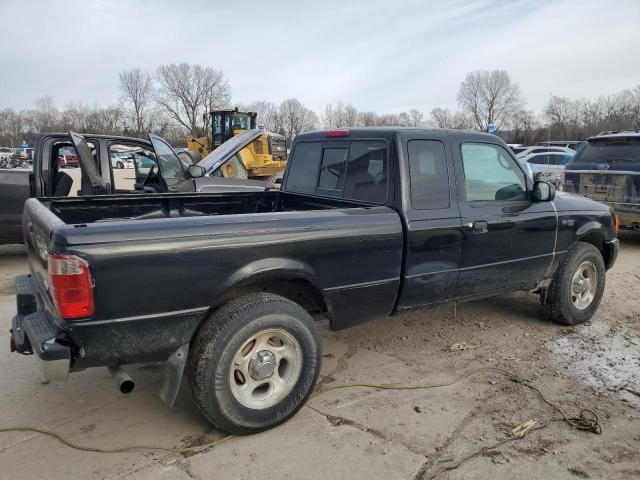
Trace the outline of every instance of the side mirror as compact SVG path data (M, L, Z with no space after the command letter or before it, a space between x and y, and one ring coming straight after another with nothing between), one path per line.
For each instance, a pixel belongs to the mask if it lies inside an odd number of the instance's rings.
M205 173L206 173L204 168L202 166L198 165L190 165L188 168L188 173L191 178L199 178L204 177Z
M555 188L552 184L545 181L538 181L540 180L534 182L532 197L533 201L540 202L550 201L554 200L555 196Z

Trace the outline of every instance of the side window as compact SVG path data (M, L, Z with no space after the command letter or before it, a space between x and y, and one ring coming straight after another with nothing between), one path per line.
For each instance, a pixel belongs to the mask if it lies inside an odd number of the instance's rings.
M381 141L359 141L355 140L350 143L346 182L344 189L344 197L375 203L383 203L387 200L388 180L388 168L386 156L386 143Z
M410 174L410 190L411 204L414 209L431 209L448 208L450 204L450 195L446 159L444 146L441 142L432 140L411 140L407 143Z
M109 154L114 183L115 190L122 192L135 191L135 183L141 183L149 173L152 167L156 166L156 155L149 149L136 144L116 143L109 144Z
M318 189L329 190L335 190L341 192L344 187L346 175L346 161L348 152L348 148L324 148L320 170L320 175L318 185Z
M286 186L287 190L299 192L311 193L315 192L322 152L322 142L301 142L296 145L292 156L296 160L290 163Z
M500 145L472 143L464 143L461 148L465 180L466 201L521 201L527 199L525 177L523 172L512 157Z
M562 165L563 155L561 154L553 154L555 155L550 155L550 164L553 165Z
M548 161L548 155L544 154L540 154L532 157L528 162L531 163L539 165L546 165Z

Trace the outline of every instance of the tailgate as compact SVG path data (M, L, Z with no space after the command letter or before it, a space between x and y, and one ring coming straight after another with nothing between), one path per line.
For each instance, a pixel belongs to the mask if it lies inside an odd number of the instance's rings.
M596 201L611 203L623 203L640 204L640 172L619 172L573 171L567 171L565 174L565 190L569 192L580 194Z
M25 203L22 221L22 226L28 254L30 268L35 282L35 287L39 293L46 295L48 290L46 281L48 254L52 249L54 237L54 230L65 225L48 207L46 204L35 198L30 198Z

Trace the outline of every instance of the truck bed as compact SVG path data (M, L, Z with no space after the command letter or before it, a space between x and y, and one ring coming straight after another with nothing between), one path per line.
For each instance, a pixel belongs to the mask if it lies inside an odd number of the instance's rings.
M88 263L94 283L95 312L89 319L73 322L73 335L78 345L92 345L89 334L105 337L99 343L108 347L86 356L96 363L109 364L111 356L131 362L137 361L136 332L143 328L155 329L161 324L171 330L171 342L164 337L162 355L183 342L230 288L251 283L268 281L273 272L291 281L317 285L326 299L326 310L334 328L341 328L361 322L375 314L390 313L393 309L401 280L403 229L399 214L389 207L275 191L215 194L159 194L134 196L51 199L28 199L25 205L23 221L28 247L31 275L36 289L47 303L47 253L76 255ZM352 295L358 295L362 302L354 306Z
M100 222L131 220L144 220L183 217L219 216L258 213L268 213L290 211L324 210L329 209L362 207L360 204L343 200L317 199L276 191L214 194L200 194L190 193L182 195L178 194L129 195L103 197L63 198L49 199L44 202L56 216L66 224L90 224Z

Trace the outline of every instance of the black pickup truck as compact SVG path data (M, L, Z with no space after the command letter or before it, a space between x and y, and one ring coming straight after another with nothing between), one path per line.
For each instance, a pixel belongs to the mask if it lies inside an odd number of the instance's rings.
M280 424L296 412L311 393L319 374L322 356L320 338L311 313L324 312L334 330L348 327L378 316L451 300L468 300L520 290L537 293L550 319L565 324L577 324L592 318L603 296L606 270L613 266L618 252L615 212L599 202L555 191L549 183L531 180L498 136L463 131L389 128L334 130L301 134L296 138L280 191L203 194L196 193L27 200L22 224L29 254L30 274L16 278L17 310L11 338L13 351L38 356L48 379L65 379L68 373L90 367L106 366L120 378L127 378L120 366L136 363L167 362L161 397L171 405L185 370L197 405L210 422L227 432L252 433Z
M220 167L248 142L260 134L258 130L249 130L210 154L199 166L194 167L187 161L181 161L169 145L159 137L150 134L149 140L120 136L67 133L44 133L37 136L32 167L0 168L0 244L17 243L22 241L21 223L22 211L25 200L31 197L58 197L96 195L187 192L206 191L212 192L262 190L268 187L268 183L254 180L241 180L220 177ZM73 164L78 168L69 168L67 160L69 152L73 152Z

